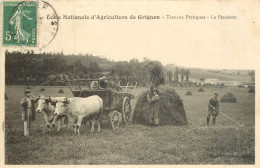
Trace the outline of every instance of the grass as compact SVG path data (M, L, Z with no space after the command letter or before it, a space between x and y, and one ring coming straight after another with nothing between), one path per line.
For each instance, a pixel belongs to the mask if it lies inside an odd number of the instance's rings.
M250 81L251 78L250 77L248 74L248 70L219 70L214 70L214 71L218 71L218 73L215 73L211 72L212 70L207 69L193 68L189 68L192 73L190 75L190 79L211 78L215 78L221 81ZM175 72L176 68L175 66L170 65L166 65L165 68L170 71ZM239 76L238 74L239 72Z
M19 103L23 96L23 86L6 86L6 93L9 99L6 100L5 123L5 164L18 164L79 165L120 164L137 164L141 165L148 164L255 164L255 129L254 94L248 93L248 89L241 88L231 89L209 88L203 92L197 92L198 88L174 88L183 100L189 124L186 126L164 126L153 128L141 125L135 125L131 124L125 127L120 126L118 130L112 130L108 122L104 121L100 132L90 133L90 126L81 127L81 136L77 137L73 132L72 128L62 128L60 132L53 131L46 134L45 123L42 114L36 113L36 121L32 123L30 130L31 135L27 138L23 136L23 122L21 119L21 111ZM220 97L227 91L234 93L239 103L221 103L221 108L224 113L246 127L242 128L220 115L215 126L212 125L212 120L209 126L205 126L208 100L216 91ZM57 93L59 88L52 87L45 87L44 96L72 96L68 88L63 88L65 94L61 94ZM135 93L136 96L142 92L146 88L138 88ZM193 96L184 96L187 90L193 91ZM39 95L41 92L37 88L33 95ZM133 106L136 100L135 98L132 102Z

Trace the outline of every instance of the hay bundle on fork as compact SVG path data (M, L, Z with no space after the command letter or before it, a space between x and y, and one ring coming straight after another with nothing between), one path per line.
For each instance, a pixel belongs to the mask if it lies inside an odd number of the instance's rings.
M182 100L177 93L173 89L169 89L164 86L160 87L158 91L159 98L156 102L156 106L152 105L151 97L155 87L156 89L160 85L165 83L165 79L163 71L163 67L161 63L157 61L153 61L149 60L145 65L150 75L150 89L145 92L138 97L137 102L133 116L132 121L138 123L146 125L150 125L150 119L151 109L155 118L155 114L157 119L154 118L154 124L158 126L158 124L161 125L187 125L187 120ZM156 113L151 108L156 108ZM158 120L157 117L157 112L158 114ZM159 110L157 109L159 105ZM159 122L156 121L159 120ZM149 96L149 101L148 99Z

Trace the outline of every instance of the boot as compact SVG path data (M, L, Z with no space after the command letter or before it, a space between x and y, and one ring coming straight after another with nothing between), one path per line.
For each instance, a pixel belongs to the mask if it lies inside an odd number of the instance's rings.
M210 118L207 118L207 125L209 125Z
M213 118L213 125L215 125L216 119L217 118Z

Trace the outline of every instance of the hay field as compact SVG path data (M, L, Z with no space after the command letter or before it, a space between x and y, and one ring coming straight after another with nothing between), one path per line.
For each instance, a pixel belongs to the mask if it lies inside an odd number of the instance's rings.
M124 128L122 126L117 130L112 130L108 122L104 121L100 132L90 133L90 125L81 128L81 136L77 137L73 132L72 128L62 128L60 132L54 131L50 133L46 133L44 120L42 114L36 113L36 121L32 124L30 132L30 137L26 138L23 135L23 123L21 116L19 102L23 96L23 86L6 86L6 92L8 99L5 103L6 108L5 115L5 164L18 164L65 165L70 164L89 165L112 164L136 164L140 165L147 164L249 164L255 164L255 143L254 94L248 93L248 89L240 88L232 89L204 88L205 92L198 92L198 88L175 88L176 92L180 95L184 102L188 122L188 126L164 126L153 128L141 125L131 124ZM245 128L241 128L222 116L219 116L214 127L211 121L209 126L206 126L206 112L209 97L216 91L220 98L224 93L230 91L237 97L237 103L221 103L221 108L224 113L245 126ZM57 93L59 88L51 88L45 87L45 92L39 92L40 88L33 94L38 95L42 93L47 96L72 96L68 88L63 88L64 94ZM192 96L184 96L187 90L192 91ZM138 88L135 94L139 94L146 88ZM135 99L131 102L135 105Z

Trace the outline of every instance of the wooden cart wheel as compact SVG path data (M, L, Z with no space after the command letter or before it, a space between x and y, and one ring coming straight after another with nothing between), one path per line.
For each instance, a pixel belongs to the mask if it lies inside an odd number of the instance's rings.
M110 118L110 122L113 129L114 130L118 128L120 124L120 121L119 112L115 110L109 114Z
M125 97L123 101L122 112L122 120L124 125L125 125L130 122L131 116L131 110L132 112L131 106L130 99L129 97Z

